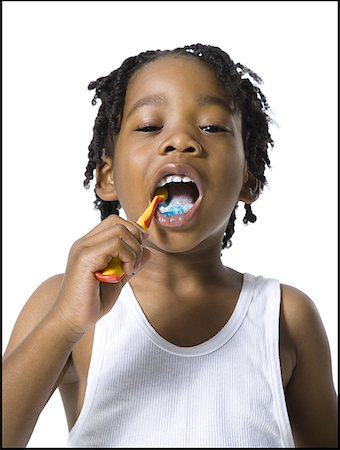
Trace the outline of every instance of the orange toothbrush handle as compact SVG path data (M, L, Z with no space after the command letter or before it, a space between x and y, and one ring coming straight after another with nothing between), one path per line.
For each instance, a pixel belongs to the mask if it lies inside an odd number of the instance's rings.
M147 230L150 226L154 213L158 204L165 200L166 199L168 195L167 191L163 188L164 189L158 189L156 192L154 197L149 205L143 213L137 220L137 224L145 230Z
M94 272L97 279L103 282L112 283L117 283L126 275L122 268L120 259L118 257L114 257L106 268L101 272ZM169 194L165 188L159 188L156 192L154 197L149 205L140 217L138 218L137 223L140 227L147 231L150 225L155 211L158 204L165 200Z

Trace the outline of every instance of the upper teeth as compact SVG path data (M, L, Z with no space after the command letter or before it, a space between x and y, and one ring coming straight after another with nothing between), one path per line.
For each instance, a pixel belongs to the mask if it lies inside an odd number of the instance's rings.
M193 181L190 177L182 175L167 175L167 176L162 178L158 184L157 187L161 187L169 183L174 183L185 182L183 183L193 182Z

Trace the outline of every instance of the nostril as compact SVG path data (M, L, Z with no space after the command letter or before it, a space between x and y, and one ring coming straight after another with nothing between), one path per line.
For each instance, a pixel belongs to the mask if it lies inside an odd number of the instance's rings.
M188 153L199 154L202 152L202 148L200 144L198 143L186 143L188 144L176 143L164 143L164 145L161 145L159 149L160 152L165 154L174 152L175 151L183 153Z
M188 147L185 147L181 149L179 148L177 149L176 147L172 146L167 146L165 150L167 152L171 152L176 150L184 152L192 153L196 152L196 148L192 146Z

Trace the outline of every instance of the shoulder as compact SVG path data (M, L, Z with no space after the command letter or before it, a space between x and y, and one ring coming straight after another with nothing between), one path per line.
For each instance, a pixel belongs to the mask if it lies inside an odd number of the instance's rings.
M281 296L280 323L282 338L291 345L292 350L295 355L296 364L300 364L305 361L311 355L319 355L319 357L329 357L329 347L327 335L320 315L316 306L312 299L305 293L298 288L285 284L281 284Z
M296 346L297 351L307 343L314 338L315 332L317 332L325 338L325 332L320 315L316 306L312 299L307 294L295 287L281 283L281 318Z
M42 282L32 294L23 307L14 325L4 356L6 356L12 352L50 311L54 304L58 295L63 279L63 274L56 274Z
M312 299L305 293L301 290L293 286L280 283L277 279L262 277L264 276L253 276L256 292L258 294L262 294L262 290L264 290L266 296L270 297L278 292L279 296L278 299L280 303L280 319L285 321L291 332L299 334L301 330L301 326L307 326L312 321L319 321L320 317L317 309Z
M310 297L305 293L299 289L295 287L285 284L281 284L281 303L282 307L286 314L286 316L290 323L293 328L297 325L301 325L301 322L306 323L310 320L317 319L319 315L318 311L314 303Z

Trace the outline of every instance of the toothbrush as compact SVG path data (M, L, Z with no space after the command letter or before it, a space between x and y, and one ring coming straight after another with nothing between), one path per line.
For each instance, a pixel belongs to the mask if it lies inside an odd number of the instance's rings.
M137 224L146 231L149 228L155 211L158 204L164 201L168 196L168 192L165 188L161 188L155 191L155 195L149 205L139 218L138 217ZM120 259L118 257L114 257L106 268L101 272L94 272L97 279L103 282L110 283L116 283L120 281L125 275L125 274L122 268Z

